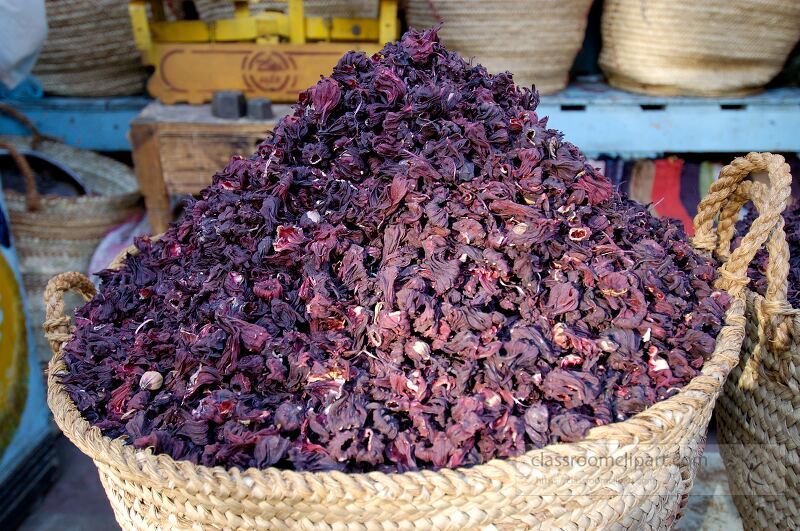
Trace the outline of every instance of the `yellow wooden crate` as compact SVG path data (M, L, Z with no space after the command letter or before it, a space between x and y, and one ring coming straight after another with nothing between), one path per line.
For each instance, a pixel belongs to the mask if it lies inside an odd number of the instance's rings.
M216 90L241 90L249 97L267 97L277 102L294 102L299 91L315 83L321 74L328 74L342 54L354 49L370 54L378 51L383 44L398 37L397 0L381 0L378 19L305 17L302 0L289 0L287 13L268 11L251 15L247 2L235 1L235 17L212 22L196 21L165 21L161 0L130 0L129 9L135 42L142 52L144 62L156 68L148 84L149 93L165 103L201 103L209 101ZM148 18L148 5L152 18Z

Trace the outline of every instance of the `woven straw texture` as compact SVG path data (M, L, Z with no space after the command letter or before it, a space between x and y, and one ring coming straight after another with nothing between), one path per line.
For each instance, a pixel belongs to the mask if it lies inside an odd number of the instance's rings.
M296 472L272 468L244 470L205 467L140 450L105 436L83 419L59 379L67 371L62 355L63 344L71 339L73 327L64 313L63 293L74 290L88 300L96 294L93 284L80 273L64 273L51 279L45 294L47 310L45 333L54 352L48 371L48 402L59 427L80 449L94 460L118 521L124 530L201 529L486 529L548 528L563 529L669 529L679 517L691 490L713 405L729 372L736 365L744 333L744 288L747 284L746 267L758 249L765 243L771 230L763 228L776 220L762 216L754 223L752 232L720 269L718 288L727 290L734 296L714 352L699 375L672 397L623 422L593 428L582 442L551 445L509 460L496 460L469 468L389 474L377 472L362 474ZM710 230L700 235L707 248L714 249L714 238Z
M610 84L627 90L662 95L687 95L710 96L747 94L758 91L779 72L789 53L800 37L800 1L789 0L605 0L602 20L602 46L600 64Z
M444 44L450 49L485 66L489 71L498 72L507 70L514 73L514 80L518 85L527 86L534 84L541 94L548 94L563 89L567 84L569 71L583 42L591 0L501 0L489 2L482 0L406 0L406 13L409 26L420 30L444 22L439 34Z
M140 206L140 196L136 179L130 168L114 160L89 151L77 149L51 140L43 140L36 131L34 137L0 136L0 142L10 144L18 149L34 149L59 161L74 171L93 194L75 197L41 196L37 193L25 195L9 190L3 192L10 219L33 328L39 327L44 320L44 305L41 299L47 282L53 275L66 270L87 271L93 251L108 231L133 215ZM49 359L49 347L40 334L35 334L37 351L43 363Z
M727 250L734 235L737 215L742 205L751 199L760 213L774 219L774 228L767 246L769 252L768 287L765 297L747 289L746 296L746 330L742 351L742 363L732 371L717 406L717 433L735 501L746 529L800 529L800 437L797 432L800 427L800 311L792 308L786 300L789 266L789 251L785 237L782 214L791 194L791 176L783 158L777 155L765 160L738 159L723 171L701 213L703 223L715 212L720 212L720 248ZM771 198L766 194L763 186L740 180L750 172L767 168L771 175Z
M146 73L141 60L141 54L134 42L126 2L121 0L46 0L48 36L33 72L42 82L46 92L64 96L97 97L132 95L143 93Z

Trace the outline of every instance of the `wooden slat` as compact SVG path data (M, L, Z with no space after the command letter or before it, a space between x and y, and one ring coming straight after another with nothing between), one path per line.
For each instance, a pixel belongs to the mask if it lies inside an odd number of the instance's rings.
M379 44L383 44L394 40L399 37L399 27L397 21L398 4L397 0L381 0L379 12Z
M152 43L152 38L147 13L147 3L143 0L130 1L128 7L129 15L131 19L132 30L135 44L143 53L147 59Z
M334 41L356 41L367 42L378 41L379 37L379 25L377 20L366 18L333 18L331 22L330 39Z
M302 0L288 0L289 32L289 36L291 44L303 44L306 42L304 12L304 8Z
M251 17L247 18L239 18L219 20L215 23L213 35L216 41L244 41L255 40L259 33L258 26L258 22L256 18Z
M164 231L171 219L169 195L195 194L210 184L214 174L223 168L234 154L249 156L274 126L278 119L289 112L289 106L276 105L274 109L276 115L273 120L259 121L245 119L229 120L218 118L211 115L209 106L174 105L170 106L152 102L131 124L131 140L134 149L133 156L140 187L144 196L152 229L156 232Z
M209 184L214 173L223 168L234 154L248 156L254 152L256 147L265 137L267 130L266 126L253 131L230 130L200 131L187 126L184 130L175 130L173 123L172 131L164 130L160 131L158 140L161 157L162 172L168 193L173 195L188 193L196 193Z
M150 121L139 122L133 121L130 133L135 171L145 203L151 227L155 234L165 231L171 218L169 199L162 173L157 131L158 125Z
M351 43L335 43L281 44L273 45L250 43L212 43L185 43L173 44L159 43L154 46L154 55L159 57L157 70L148 83L149 93L161 101L169 104L183 102L196 104L210 101L214 92L221 90L241 90L248 97L267 97L277 102L296 102L298 93L317 82L321 74L329 74L342 56L355 47L370 54L379 50L378 45L371 43L362 43L356 46Z
M208 24L202 21L173 21L171 22L154 22L150 25L154 41L161 42L208 42L212 34Z
M42 99L3 100L23 113L39 128L42 133L56 137L66 143L76 147L101 151L125 151L130 150L128 135L129 122L152 100L142 97L95 98L65 98L47 97ZM0 114L0 134L29 135L29 131L10 117Z

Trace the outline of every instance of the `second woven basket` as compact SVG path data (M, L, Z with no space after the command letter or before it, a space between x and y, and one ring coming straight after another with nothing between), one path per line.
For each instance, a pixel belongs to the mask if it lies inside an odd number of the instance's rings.
M146 71L141 61L141 54L135 44L126 2L122 0L47 0L48 37L34 68L34 74L41 80L46 92L64 96L93 97L123 96L143 93Z
M712 96L745 94L758 91L779 72L791 50L800 37L800 2L795 0L606 0L603 8L600 65L612 85L628 90L661 95L685 95Z
M54 159L71 168L91 192L87 195L72 197L39 194L33 180L27 182L27 194L5 189L4 194L28 301L28 307L35 329L44 321L44 307L42 297L46 283L54 274L66 270L87 271L92 254L100 241L107 232L133 215L140 207L141 198L135 176L130 168L121 163L93 152L72 147L45 137L39 133L30 121L8 105L0 104L0 112L9 114L32 130L33 136L0 136L0 143L17 150L35 150ZM36 339L37 352L42 362L47 362L49 347L38 333Z
M406 12L409 25L420 30L443 23L439 33L442 40L449 48L495 72L510 71L514 73L514 81L521 86L535 84L540 93L547 94L563 89L567 85L569 71L583 42L591 0L497 0L489 2L481 0L407 0Z
M725 227L720 243L721 249L728 249L735 232L735 225L740 207L750 199L761 214L767 214L778 220L767 246L769 257L767 273L768 287L764 296L748 289L746 293L746 332L742 350L742 361L731 373L716 409L718 439L728 475L734 500L746 529L800 529L800 390L800 310L791 307L787 300L789 257L782 214L791 193L791 176L782 157L776 155L768 162L773 171L781 175L776 201L767 202L763 186L741 179L754 169L751 160L737 159L730 171L724 172L711 190L733 194L730 206L722 212L720 224Z

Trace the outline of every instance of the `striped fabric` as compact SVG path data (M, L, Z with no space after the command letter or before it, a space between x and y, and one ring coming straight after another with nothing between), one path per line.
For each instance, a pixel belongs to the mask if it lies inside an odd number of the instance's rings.
M693 235L692 221L697 212L697 208L701 199L707 194L711 185L716 179L723 166L720 162L713 161L691 162L673 156L669 158L628 160L617 158L596 159L588 161L609 179L614 187L636 201L649 206L654 215L674 218L683 223L687 234ZM793 154L786 154L786 160L791 166L793 175L800 175L800 158ZM795 179L793 186L793 197L800 198L800 179ZM766 179L765 175L755 175L754 179Z
M605 160L605 174L615 187L628 194L631 199L650 206L651 213L659 216L675 218L682 223L688 235L693 235L693 226L692 221L697 212L697 206L718 174L723 165L712 162L687 162L677 157L671 157L660 159L643 159L628 161L617 159Z
M659 159L654 162L655 169L652 190L651 201L658 216L674 218L682 222L688 235L693 235L693 226L692 219L681 200L681 175L684 165L684 161L675 157L664 159Z

